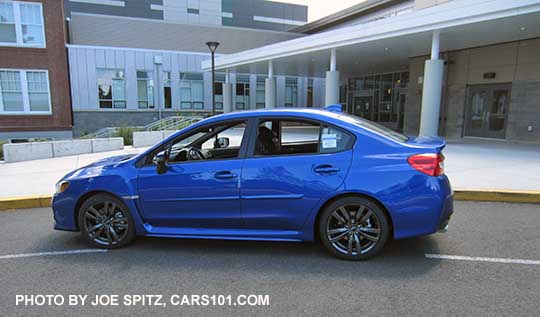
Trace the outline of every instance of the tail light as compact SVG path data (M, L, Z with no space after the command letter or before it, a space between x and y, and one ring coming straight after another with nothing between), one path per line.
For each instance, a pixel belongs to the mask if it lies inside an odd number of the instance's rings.
M424 154L419 154L410 156L407 161L413 168L421 172L431 176L441 176L444 172L444 156L440 153L426 153Z

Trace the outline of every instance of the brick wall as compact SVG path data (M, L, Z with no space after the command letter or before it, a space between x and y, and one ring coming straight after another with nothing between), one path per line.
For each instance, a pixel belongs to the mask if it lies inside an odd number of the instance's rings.
M51 97L52 115L0 115L0 132L21 131L52 131L71 130L71 102L69 92L69 83L67 59L65 44L65 27L63 11L63 1L57 0L32 0L28 2L42 2L45 27L46 48L32 48L0 47L0 68L29 69L48 69Z

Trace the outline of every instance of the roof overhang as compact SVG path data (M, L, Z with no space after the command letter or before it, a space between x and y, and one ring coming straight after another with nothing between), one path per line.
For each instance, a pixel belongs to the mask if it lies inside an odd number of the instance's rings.
M219 57L215 60L216 70L229 70L240 73L256 73L263 74L267 72L268 61L273 60L274 74L308 76L323 76L329 65L330 49L336 48L337 52L338 69L343 72L363 72L375 69L382 71L405 67L408 57L430 54L431 36L433 30L441 30L441 51L448 51L531 38L540 37L540 0L522 0L518 1L498 0L456 0L439 5L411 12L411 13L312 35ZM202 63L203 70L211 70L210 60Z

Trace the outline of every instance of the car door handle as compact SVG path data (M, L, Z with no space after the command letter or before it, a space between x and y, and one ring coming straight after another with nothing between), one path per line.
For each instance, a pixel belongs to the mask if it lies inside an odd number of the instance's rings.
M323 165L316 166L313 170L317 173L335 173L340 171L340 169L331 165L327 164Z
M215 173L214 172L214 177L218 179L230 179L235 178L238 176L230 171L220 171Z

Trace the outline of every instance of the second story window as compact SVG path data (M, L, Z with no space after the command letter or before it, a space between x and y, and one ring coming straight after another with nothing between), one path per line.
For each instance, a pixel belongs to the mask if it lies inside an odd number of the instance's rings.
M17 46L40 47L45 47L45 38L42 5L39 3L28 2L8 1L0 0L0 46Z

